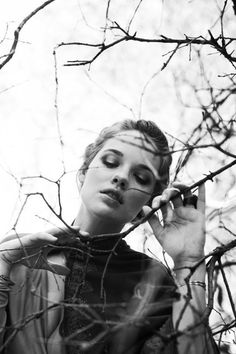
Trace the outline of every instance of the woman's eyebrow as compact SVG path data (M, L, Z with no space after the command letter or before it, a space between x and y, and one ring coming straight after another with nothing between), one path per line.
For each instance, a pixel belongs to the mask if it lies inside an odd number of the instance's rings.
M137 167L140 168L141 168L149 172L153 175L154 178L157 178L157 173L149 167L146 165L142 164L138 164Z
M112 152L118 155L123 157L124 156L122 152L118 150L114 149L108 149L104 151L107 152Z
M159 177L158 176L158 174L157 174L155 170L155 172L148 166L144 164L138 164L137 167L144 169L150 172L154 177L155 178ZM124 155L121 151L114 149L108 149L104 151L107 152L112 152L119 156L123 157Z

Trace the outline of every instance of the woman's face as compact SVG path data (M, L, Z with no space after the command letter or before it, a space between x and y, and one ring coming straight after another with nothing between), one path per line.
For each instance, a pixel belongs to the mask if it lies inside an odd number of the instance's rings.
M82 204L89 216L94 216L104 218L104 222L114 220L114 223L122 226L126 223L131 221L148 201L152 195L156 182L159 178L158 171L160 164L160 158L156 156L152 144L139 132L134 130L120 132L114 137L108 140L92 161L85 175L81 190Z

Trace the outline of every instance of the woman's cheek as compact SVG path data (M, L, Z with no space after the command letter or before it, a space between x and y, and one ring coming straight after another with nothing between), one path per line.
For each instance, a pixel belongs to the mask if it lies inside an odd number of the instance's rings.
M129 201L131 205L130 204L130 208L134 213L136 215L135 213L139 212L142 208L148 201L149 199L150 198L145 195L140 193L135 192L133 196L131 194L128 198Z

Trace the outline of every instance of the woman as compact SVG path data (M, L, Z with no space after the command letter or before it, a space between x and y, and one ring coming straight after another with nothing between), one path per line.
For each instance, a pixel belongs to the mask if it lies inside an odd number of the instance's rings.
M15 235L4 239L0 246L0 320L2 351L13 354L21 352L28 353L108 353L113 354L136 353L214 353L216 349L206 323L201 320L205 307L205 266L202 262L192 275L188 284L185 280L190 268L203 257L205 240L204 225L205 195L203 186L199 187L197 203L191 192L184 192L186 185L174 183L172 187L167 188L171 158L167 141L164 135L153 122L141 120L137 121L125 120L103 130L96 141L87 147L83 165L79 171L80 190L82 202L72 227L65 230L54 229L46 233ZM128 223L134 223L153 208L162 209L163 221L155 214L148 220L157 239L165 250L173 259L175 266L174 280L170 272L160 263L151 259L145 255L130 249L122 238L121 230ZM186 304L186 294L192 295Z

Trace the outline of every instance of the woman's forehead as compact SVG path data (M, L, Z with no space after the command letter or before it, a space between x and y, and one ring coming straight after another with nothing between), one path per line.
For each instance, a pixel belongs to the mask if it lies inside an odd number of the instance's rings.
M129 147L137 148L136 149L139 154L142 150L150 153L156 157L157 155L157 149L153 142L151 141L152 140L140 132L135 130L129 130L127 131L123 131L118 133L113 137L108 140L107 141L105 145L110 145L108 146L114 145L119 146L126 149Z

